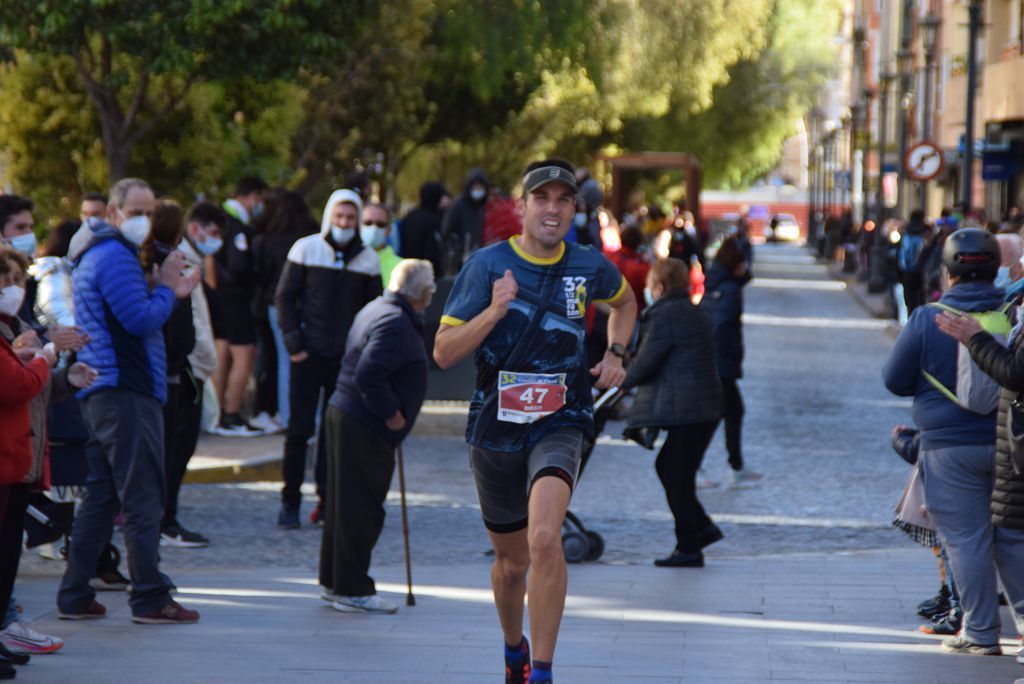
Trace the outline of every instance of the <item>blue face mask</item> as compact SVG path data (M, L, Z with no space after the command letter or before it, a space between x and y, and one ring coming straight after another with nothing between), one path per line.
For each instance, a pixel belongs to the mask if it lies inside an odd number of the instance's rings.
M999 267L997 275L994 282L995 287L1002 289L1006 288L1014 282L1011 277L1009 267L1002 266Z
M363 243L375 250L383 249L387 242L387 229L377 226L364 224L360 229L360 236Z
M582 212L577 212L574 217L574 224L577 228L581 228L585 226L587 222L587 214Z
M656 301L652 294L651 290L645 286L644 291L644 297L645 303L649 306L653 305Z
M29 233L9 238L10 244L14 249L30 258L34 258L37 247L37 241L34 233L30 232Z

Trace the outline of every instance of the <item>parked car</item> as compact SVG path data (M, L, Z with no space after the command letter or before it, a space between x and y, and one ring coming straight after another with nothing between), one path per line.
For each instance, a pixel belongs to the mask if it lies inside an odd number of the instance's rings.
M800 237L800 227L794 216L790 214L775 214L765 229L765 238L769 241L797 241Z

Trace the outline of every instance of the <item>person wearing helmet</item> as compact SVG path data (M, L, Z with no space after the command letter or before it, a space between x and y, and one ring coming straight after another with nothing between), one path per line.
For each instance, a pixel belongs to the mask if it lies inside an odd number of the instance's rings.
M969 318L994 329L1000 319L1005 333L1009 327L1003 309L1003 291L993 285L1000 263L1000 250L996 237L980 229L966 227L951 234L943 247L942 260L949 286L938 303L916 308L898 338L883 370L886 387L897 396L913 396L913 418L921 430L919 466L924 485L925 506L948 553L965 615L965 626L960 635L947 638L941 645L948 652L977 655L1000 655L1000 629L995 567L999 572L1017 617L1024 613L1024 536L1016 530L994 533L990 509L995 466L997 406L977 400L960 388L966 371L973 381L972 361L955 339L941 331L938 318Z

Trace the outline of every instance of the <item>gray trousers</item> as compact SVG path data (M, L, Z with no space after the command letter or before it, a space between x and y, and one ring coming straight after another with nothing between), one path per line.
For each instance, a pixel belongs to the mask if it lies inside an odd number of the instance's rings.
M920 455L926 508L934 523L939 537L950 559L965 616L963 635L972 642L985 645L999 643L1000 623L996 572L1001 579L1019 631L1024 630L1024 531L993 527L990 506L994 484L995 450L994 446L962 446L931 450L922 449Z
M83 497L74 521L66 571L58 591L57 604L62 612L78 613L86 610L96 595L88 582L95 574L99 556L111 539L114 517L119 509L124 513L124 534L132 589L129 598L132 613L137 616L163 607L170 599L170 580L159 571L160 524L164 512L165 484L163 441L163 416L160 404L156 399L131 391L110 389L88 396L82 403L82 413L90 433L86 448L89 470Z

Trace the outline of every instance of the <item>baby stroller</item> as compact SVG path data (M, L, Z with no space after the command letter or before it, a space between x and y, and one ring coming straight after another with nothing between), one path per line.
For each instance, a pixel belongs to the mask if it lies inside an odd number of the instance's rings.
M562 540L564 556L568 563L599 560L605 548L603 537L594 530L588 530L579 518L570 510L566 514L562 529ZM615 407L625 394L618 386L607 390L594 400L595 439L584 441L578 480L581 477L596 443L596 437L601 434Z

